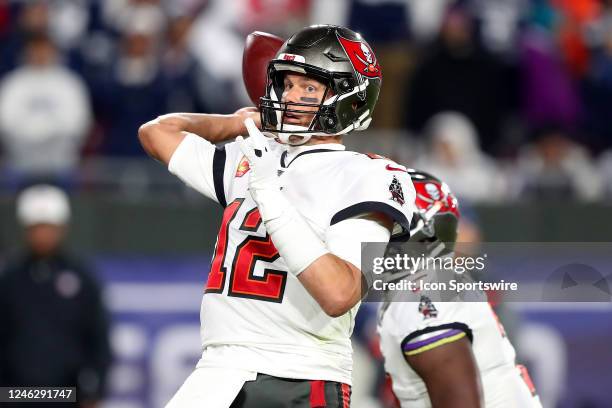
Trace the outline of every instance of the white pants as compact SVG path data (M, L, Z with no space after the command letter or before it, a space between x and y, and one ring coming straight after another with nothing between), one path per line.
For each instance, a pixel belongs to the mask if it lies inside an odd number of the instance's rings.
M230 368L204 367L198 367L193 371L166 406L166 408L228 408L232 403L240 391L245 382L255 380L257 376L256 372Z

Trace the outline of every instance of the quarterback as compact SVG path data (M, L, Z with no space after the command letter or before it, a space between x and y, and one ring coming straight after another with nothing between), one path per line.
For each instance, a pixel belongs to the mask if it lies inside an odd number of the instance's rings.
M390 376L394 393L402 407L419 408L542 408L532 383L525 368L515 364L515 352L494 312L486 301L442 302L433 302L426 291L389 292L387 301L380 307L378 328L381 350L385 360L385 370ZM451 256L456 238L459 214L457 201L444 182L426 173L409 170L416 190L416 212L412 222L410 241L427 247L428 255L434 253L438 256ZM406 274L401 271L387 279L391 282L396 281ZM420 270L414 275L421 275L432 272Z
M224 210L201 307L202 358L167 407L349 407L352 355L350 340L356 310L365 289L360 264L361 242L387 242L394 237L407 236L414 208L415 191L405 168L383 158L346 151L341 138L346 134L368 128L382 82L381 69L371 48L360 35L342 27L324 25L305 28L288 39L268 65L266 93L257 109L245 108L232 115L168 114L144 124L139 131L139 138L147 153L168 166L169 171L205 196L219 203Z

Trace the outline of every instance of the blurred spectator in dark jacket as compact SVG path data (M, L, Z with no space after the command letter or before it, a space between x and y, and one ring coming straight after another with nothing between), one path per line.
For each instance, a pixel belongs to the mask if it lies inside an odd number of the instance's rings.
M124 33L119 46L119 50L112 67L106 78L95 87L97 93L96 98L102 101L103 113L106 124L106 138L103 142L103 149L104 153L115 156L139 156L145 154L135 136L140 124L166 112L166 100L167 94L158 54L159 38L145 29L136 28L137 24L133 30Z
M464 9L455 7L450 10L443 24L439 40L417 68L410 86L408 105L408 127L419 132L430 117L441 111L450 110L462 113L472 121L481 137L481 145L486 150L492 150L499 137L501 121L510 98L507 91L508 81L504 81L499 63L479 45L475 39L473 21Z
M35 35L46 34L49 28L49 8L45 1L33 1L22 5L21 9L9 9L15 13L12 17L9 23L8 32L0 44L0 75L17 67L20 55L29 36Z
M89 128L92 113L88 94L84 83L80 77L60 64L57 49L46 35L40 34L29 38L24 51L24 64L4 77L0 85L0 140L3 146L10 171L14 172L16 181L27 179L62 179L69 178L79 160L80 149Z
M29 37L42 34L49 35L54 43L65 52L76 45L81 38L87 26L89 18L87 2L81 1L60 1L54 2L35 0L22 2L11 2L10 8L3 12L1 3L0 7L0 56L0 74L16 67L19 63L20 55ZM3 13L10 13L4 39L2 24Z
M586 108L586 126L591 135L590 144L593 149L600 151L612 147L612 105L612 5L598 26L599 30L591 66L586 79L585 94Z
M189 16L177 16L169 21L166 36L165 46L161 62L161 67L164 77L168 84L167 90L168 91L166 112L204 112L209 111L199 94L199 79L204 76L200 65L191 52L188 45L188 38L193 22L193 18Z
M586 149L572 141L568 134L559 127L546 127L537 131L533 143L523 148L518 161L518 177L524 181L521 197L542 199L561 200L575 199L585 201L595 200L601 197L602 191L602 179Z
M63 245L70 214L68 197L58 188L47 185L36 185L25 190L17 199L17 218L25 229L25 239L26 247L22 254L10 260L0 273L0 386L76 386L79 407L93 408L102 399L106 374L110 362L109 333L109 323L98 283L82 262L65 251Z

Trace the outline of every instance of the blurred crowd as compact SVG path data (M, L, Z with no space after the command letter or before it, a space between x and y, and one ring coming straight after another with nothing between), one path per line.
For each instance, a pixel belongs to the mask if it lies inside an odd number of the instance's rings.
M333 23L347 26L362 33L375 50L383 68L383 88L369 141L362 143L379 154L378 144L411 166L430 171L448 182L458 196L473 203L525 199L600 201L612 195L612 71L612 0L113 0L80 0L14 1L0 0L0 141L3 187L11 189L33 181L46 180L73 187L83 158L137 158L145 155L135 138L139 125L161 114L174 111L229 113L250 103L242 83L241 60L245 36L256 29L287 37L291 32L312 23Z

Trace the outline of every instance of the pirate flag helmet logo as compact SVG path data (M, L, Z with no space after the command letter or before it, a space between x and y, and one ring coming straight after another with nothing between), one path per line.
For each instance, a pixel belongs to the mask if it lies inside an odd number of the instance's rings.
M362 41L356 41L347 39L341 36L338 36L339 41L350 59L353 66L357 72L367 77L382 77L381 69L377 59L368 44Z

